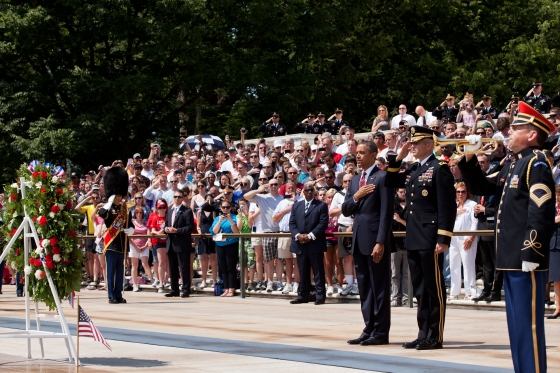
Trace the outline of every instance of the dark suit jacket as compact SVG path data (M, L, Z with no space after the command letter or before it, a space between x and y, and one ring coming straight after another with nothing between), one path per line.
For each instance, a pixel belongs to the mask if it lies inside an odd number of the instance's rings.
M165 227L172 227L177 229L177 233L171 234L167 234L166 248L166 252L169 252L171 248L174 252L191 251L191 234L194 227L194 217L191 209L182 205L178 209L173 225L171 225L173 211L171 208L168 212L165 223Z
M302 254L304 251L308 253L315 253L326 252L326 239L325 232L328 226L328 208L327 204L319 200L313 199L307 213L305 213L305 199L303 199L293 204L289 223L290 231L293 237L290 251L297 254ZM308 234L312 232L316 239L304 244L299 243L295 238L296 234Z
M353 234L353 240L352 251L357 243L360 251L363 255L371 255L375 244L379 242L384 244L390 253L391 236L394 208L394 189L385 187L385 182L386 172L374 167L367 179L366 184L374 184L376 187L374 192L356 202L354 200L354 194L358 191L361 174L354 176L351 182L342 207L342 213L346 216L354 215Z

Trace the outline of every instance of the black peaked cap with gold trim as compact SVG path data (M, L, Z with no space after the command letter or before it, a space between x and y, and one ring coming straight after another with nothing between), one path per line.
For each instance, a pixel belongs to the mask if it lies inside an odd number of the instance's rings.
M533 125L539 129L543 131L548 135L549 134L556 129L554 125L547 120L544 116L532 107L524 102L519 101L518 115L512 124L512 126L521 125Z
M410 131L411 135L410 142L413 143L417 142L425 138L428 138L433 139L435 134L436 138L437 137L439 136L439 132L433 130L422 126L412 126L411 128L410 126Z

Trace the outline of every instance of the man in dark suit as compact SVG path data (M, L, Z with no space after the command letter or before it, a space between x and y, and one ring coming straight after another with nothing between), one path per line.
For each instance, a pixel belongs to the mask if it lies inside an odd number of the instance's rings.
M312 268L314 275L316 294L315 305L325 304L325 274L323 258L326 251L326 240L325 231L328 225L328 209L327 204L314 198L316 192L313 181L304 185L303 191L305 199L304 199L293 204L289 222L290 232L293 238L290 250L292 253L296 253L298 268L300 276L300 284L298 293L298 297L290 302L292 304L307 303L311 288L310 277L310 268Z
M192 210L182 204L183 194L181 190L174 191L173 204L169 210L166 218L164 231L167 235L166 250L169 262L169 268L171 280L171 291L164 296L169 297L177 297L180 295L182 298L189 297L190 289L190 250L192 242L191 233L194 226L194 220ZM180 270L183 281L181 294L179 291L179 270Z
M386 183L388 187L405 187L407 191L406 196L407 209L405 246L408 251L408 261L414 294L418 303L417 319L419 330L417 339L403 344L403 348L415 348L419 350L439 349L443 347L442 343L445 319L446 295L442 272L443 268L444 252L448 249L452 237L457 207L453 176L447 162L438 160L433 153L435 132L428 128L413 126L410 130L411 136L410 141L404 144L395 161L390 161L387 170ZM408 155L409 149L418 162L413 163L404 173L399 172L402 161Z
M386 172L375 166L378 150L377 146L372 141L361 141L357 148L357 165L362 169L362 173L353 177L342 207L342 213L346 216L354 215L353 236L352 250L360 295L361 306L365 327L360 337L348 341L349 344L374 345L389 344L390 316L391 256L391 234L394 206L394 189L385 187Z

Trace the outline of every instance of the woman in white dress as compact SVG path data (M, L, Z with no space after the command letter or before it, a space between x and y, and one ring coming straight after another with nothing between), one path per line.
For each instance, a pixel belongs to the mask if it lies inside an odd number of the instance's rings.
M453 236L449 248L449 258L451 277L449 300L457 300L461 289L461 264L463 264L465 296L465 300L469 300L476 295L475 280L476 282L476 267L475 263L477 248L477 236ZM476 230L478 225L478 220L474 216L474 208L477 203L470 199L464 182L460 182L455 185L457 201L457 215L455 220L454 231L467 230Z

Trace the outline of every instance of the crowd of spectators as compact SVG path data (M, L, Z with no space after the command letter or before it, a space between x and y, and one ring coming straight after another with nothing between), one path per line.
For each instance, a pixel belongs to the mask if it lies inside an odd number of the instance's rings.
M145 154L135 153L126 163L120 160L81 175L71 173L71 182L76 194L76 211L83 214L83 233L96 237L83 240L86 254L85 274L88 289L100 289L105 266L102 244L104 225L96 213L106 200L102 176L109 167L124 167L129 175L129 192L126 198L136 235L161 235L166 215L178 191L183 194L182 203L193 211L196 229L192 232L214 236L193 239L191 253L191 280L195 273L202 278L196 286L201 289L222 281L225 296L232 296L236 287L239 261L238 238L220 239L219 235L225 233L287 233L292 204L303 198L303 188L308 182L314 185L316 198L328 203L329 212L328 232L352 232L353 216L343 216L341 207L350 181L360 171L356 161L357 142L353 127L343 119L343 111L337 108L328 120L323 113L309 113L306 118L292 127L281 124L280 114L276 113L259 128L269 137L248 145L244 140L245 129L241 131L241 141L236 143L227 138L225 150L199 144L190 147L185 140L179 151L164 155L159 144L153 143ZM508 158L507 143L509 127L515 115L519 98L515 95L503 111L493 108L491 96L485 94L475 106L472 94L467 94L456 104L454 95L447 95L445 101L430 112L421 106L415 108L416 117L410 114L406 105L398 105L399 115L389 118L387 106L380 105L367 138L375 143L378 150L377 167L383 169L409 137L410 126L425 126L440 132L445 139L460 140L471 134L502 140L486 146L486 153L478 156L480 166L489 175L500 169ZM295 255L290 252L291 238L271 236L257 237L245 241L246 291L297 293L300 280ZM465 299L482 300L495 276L491 256L477 253L477 245L488 245L472 236L454 238L447 254L446 284L450 287L449 299L458 299L464 278ZM150 284L160 292L167 286L170 272L165 249L166 238L131 238L127 273L130 277L130 290L139 291L142 284ZM358 293L351 249L351 237L329 237L324 255L327 295L345 296ZM476 230L478 225L477 213L491 210L484 198L470 196L457 165L459 156L452 142L444 142L433 150L439 158L448 162L456 182L458 210L455 230ZM403 240L397 237L392 252L392 306L400 306L408 300L408 266ZM555 101L541 94L542 85L537 83L523 99L543 112L556 127L560 126L560 108L551 106ZM404 188L396 191L393 231L406 230L406 204ZM547 145L556 183L560 183L560 170L556 164L559 147L557 133L552 133ZM296 144L293 138L278 139L273 136L286 134L288 126L298 132L315 134L313 141L303 140ZM476 289L476 279L484 277L484 289ZM403 170L416 160L409 156L401 166ZM483 219L490 221L494 218L488 212Z

